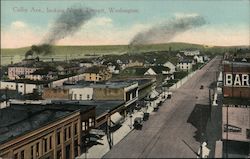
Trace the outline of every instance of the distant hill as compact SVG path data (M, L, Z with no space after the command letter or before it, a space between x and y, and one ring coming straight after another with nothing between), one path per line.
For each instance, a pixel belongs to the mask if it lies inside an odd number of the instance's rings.
M41 56L41 58L67 59L71 59L84 57L89 56L94 56L108 54L122 54L127 53L129 49L130 51L128 52L134 53L138 53L152 51L176 50L191 49L198 49L202 51L209 51L219 53L226 51L226 50L236 48L242 46L232 46L228 47L216 46L208 46L196 44L182 43L168 43L164 44L153 44L147 45L133 46L133 47L126 45L112 45L90 46L53 46L52 49L52 54L50 55L45 56ZM9 64L11 60L14 62L18 62L24 58L25 54L30 48L31 47L25 47L23 48L9 49L1 48L2 60L2 65Z

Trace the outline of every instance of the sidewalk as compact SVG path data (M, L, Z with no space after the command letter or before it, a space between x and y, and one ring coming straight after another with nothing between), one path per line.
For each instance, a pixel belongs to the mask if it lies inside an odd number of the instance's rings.
M131 118L128 116L126 117L124 122L123 122L121 127L110 135L113 137L113 144L115 145L121 141L123 139L134 129L133 126L134 119L137 117L143 117L143 113L146 112L151 114L153 111L158 102L162 101L161 97L165 94L163 93L161 94L160 94L158 99L154 101L151 101L149 105L149 103L147 103L147 109L143 108L139 111L134 111L133 115L132 113L132 118ZM86 155L86 153L80 154L82 155L76 158L76 159L95 158L100 158L104 155L110 150L107 138L107 135L105 135L99 140L97 141L101 144L97 145L95 145L89 148ZM132 126L131 124L132 122Z
M174 90L179 88L180 87L194 75L197 71L197 70L189 74L185 77L183 78L179 81L169 88L169 90Z

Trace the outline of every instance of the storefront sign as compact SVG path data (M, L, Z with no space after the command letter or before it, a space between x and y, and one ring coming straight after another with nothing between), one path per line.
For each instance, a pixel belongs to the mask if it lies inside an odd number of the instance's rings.
M225 73L224 76L224 85L227 86L242 87L250 87L250 74L237 74Z

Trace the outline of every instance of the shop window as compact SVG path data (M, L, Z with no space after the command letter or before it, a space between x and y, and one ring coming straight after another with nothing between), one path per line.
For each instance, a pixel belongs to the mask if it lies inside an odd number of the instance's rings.
M78 155L78 141L76 140L74 140L74 157L77 157Z

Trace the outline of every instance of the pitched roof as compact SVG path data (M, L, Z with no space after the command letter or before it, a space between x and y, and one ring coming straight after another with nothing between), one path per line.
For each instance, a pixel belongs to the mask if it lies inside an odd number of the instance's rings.
M93 66L88 68L83 72L88 73L99 73L104 70L107 70L107 67L105 66Z

